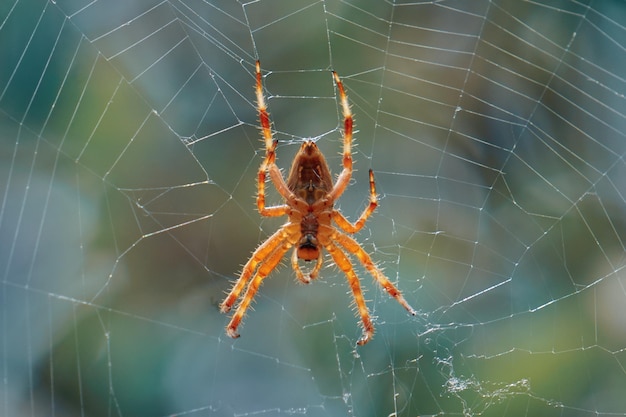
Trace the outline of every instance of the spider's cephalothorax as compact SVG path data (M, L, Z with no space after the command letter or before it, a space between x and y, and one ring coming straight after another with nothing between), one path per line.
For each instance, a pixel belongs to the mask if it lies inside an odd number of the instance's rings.
M262 281L278 264L287 251L294 247L291 262L297 278L306 284L318 276L322 263L322 248L329 252L334 262L347 277L363 327L363 334L357 343L363 345L371 339L374 329L360 286L360 282L346 253L354 255L372 275L378 283L412 315L416 314L415 310L408 304L399 291L373 262L371 258L353 238L347 235L358 232L378 205L373 172L369 169L369 204L355 223L351 223L341 212L333 208L335 201L342 195L349 183L352 172L351 144L353 119L343 84L336 73L332 72L338 91L344 118L342 170L334 183L324 156L313 141L304 141L294 159L286 182L275 162L277 141L272 138L272 131L263 93L262 78L259 60L256 64L256 92L259 114L266 150L266 154L258 172L258 184L257 205L261 215L271 217L288 215L288 221L256 249L244 267L239 278L221 305L221 312L229 312L245 287L245 294L226 328L227 334L232 337L239 337L237 330ZM282 205L265 207L265 181L267 173L284 201ZM306 261L316 261L315 265L307 275L302 272L298 263L299 259ZM339 228L332 226L333 220Z

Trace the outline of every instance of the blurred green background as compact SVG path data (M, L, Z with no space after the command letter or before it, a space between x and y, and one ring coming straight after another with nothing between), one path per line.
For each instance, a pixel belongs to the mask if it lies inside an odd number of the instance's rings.
M500 416L626 416L626 279L624 274L626 110L626 4L621 1L440 1L436 2L324 1L73 1L11 0L0 3L0 390L0 416L236 416L247 415L366 416L467 415ZM285 221L260 217L254 204L256 173L264 153L257 125L254 90L254 61L260 58L278 150L278 163L285 171L303 138L315 138L336 175L341 166L341 119L330 69L342 75L356 119L354 180L337 206L353 220L368 202L367 169L375 170L381 205L357 238L420 314L411 318L358 267L377 332L368 346L355 347L360 331L346 280L328 259L317 283L299 286L289 265L278 269L265 281L234 342L223 333L228 319L217 306L254 248ZM269 185L269 202L281 202Z

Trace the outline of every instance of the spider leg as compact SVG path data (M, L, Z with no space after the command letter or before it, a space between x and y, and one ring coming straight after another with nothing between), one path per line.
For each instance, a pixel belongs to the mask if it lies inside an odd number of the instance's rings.
M265 183L267 167L265 160L259 169L258 176L258 183L257 200L256 200L259 213L264 216L271 217L277 217L289 214L290 210L289 206L285 204L276 206L266 207L265 194Z
M260 65L260 61L258 59L256 62L256 90L257 106L265 144L266 150L270 150L273 146L272 131L271 131L269 114L268 114L264 96L263 91L262 77Z
M287 230L288 226L283 226L258 247L253 253L243 268L240 276L229 293L220 306L221 312L226 313L230 310L246 285L257 267L267 257L285 242L285 241L293 231Z
M361 230L367 220L376 208L378 205L373 172L370 168L369 173L370 195L368 205L354 224L349 221L339 210L333 210L332 213L333 219L339 227L348 233L355 233Z
M289 207L285 205L270 207L265 207L265 181L268 168L275 165L275 152L277 141L273 140L271 128L271 124L263 93L262 77L260 69L260 62L256 61L256 91L258 112L265 145L266 153L265 157L258 171L258 182L257 205L259 211L261 215L269 217L276 217L288 214Z
M359 260L375 279L387 292L391 296L412 315L415 316L417 313L408 303L404 298L401 293L380 270L373 262L371 258L359 244L351 237L340 232L334 231L331 238L348 251L356 256Z
M345 274L353 294L354 300L363 325L363 332L362 336L357 342L358 345L364 345L371 339L374 333L374 327L370 317L368 309L365 302L361 288L359 279L355 272L352 264L344 252L336 245L329 240L322 243L328 252L329 252L335 263Z
M280 243L280 245L274 248L269 257L262 262L253 278L250 282L248 286L245 294L232 317L229 323L226 327L226 331L229 336L233 338L238 338L239 336L237 329L241 322L261 283L279 263L284 255L293 244L289 241L283 239Z
M353 116L348 101L344 86L337 73L333 71L332 73L339 92L339 99L342 107L342 111L344 118L343 143L343 156L342 161L343 169L339 175L332 190L328 194L327 199L334 202L344 192L350 181L352 172L352 159L351 150L353 127Z
M298 280L305 284L309 283L318 276L320 270L323 262L323 258L322 251L320 251L315 267L311 271L307 276L304 275L298 263L297 250L297 246L293 252L291 260L292 268L295 272Z
M280 195L286 200L292 202L299 200L288 187L279 169L275 164L277 141L273 139L271 127L271 123L264 96L260 61L256 60L256 89L257 105L261 127L266 151L266 155L259 169L258 178L258 184L257 205L261 214L265 216L275 217L288 214L288 206L276 206L283 208L265 207L265 195L264 190L265 184L266 172L269 172L271 179Z

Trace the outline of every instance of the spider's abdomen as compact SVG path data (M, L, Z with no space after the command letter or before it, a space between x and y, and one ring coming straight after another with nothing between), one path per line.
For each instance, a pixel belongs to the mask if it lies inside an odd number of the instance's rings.
M317 245L317 241L316 236L310 235L303 236L298 244L297 255L298 258L308 262L308 261L317 260L319 256L320 250Z

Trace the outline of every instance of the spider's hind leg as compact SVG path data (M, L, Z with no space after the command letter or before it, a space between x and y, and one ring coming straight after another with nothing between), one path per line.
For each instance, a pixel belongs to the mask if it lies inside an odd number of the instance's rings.
M229 312L253 275L255 271L271 254L275 252L277 248L284 244L287 237L287 232L283 229L279 229L256 249L242 269L239 279L235 283L226 297L222 302L220 306L221 313L225 313Z
M413 316L417 315L416 311L405 299L400 291L383 273L374 263L371 258L359 244L354 239L347 235L342 233L335 233L333 239L348 252L356 256L361 263L370 273L378 283L392 297Z
M366 305L359 279L355 272L352 264L344 251L331 241L328 241L323 244L332 257L335 263L345 274L353 294L355 304L363 326L363 333L361 337L357 342L358 345L364 345L370 341L374 334L374 326L370 317L369 311Z
M293 244L288 240L284 239L272 251L267 258L262 261L254 276L248 285L245 293L230 321L226 328L226 332L230 337L235 338L239 337L237 330L244 316L259 288L262 282L276 267L284 255Z

